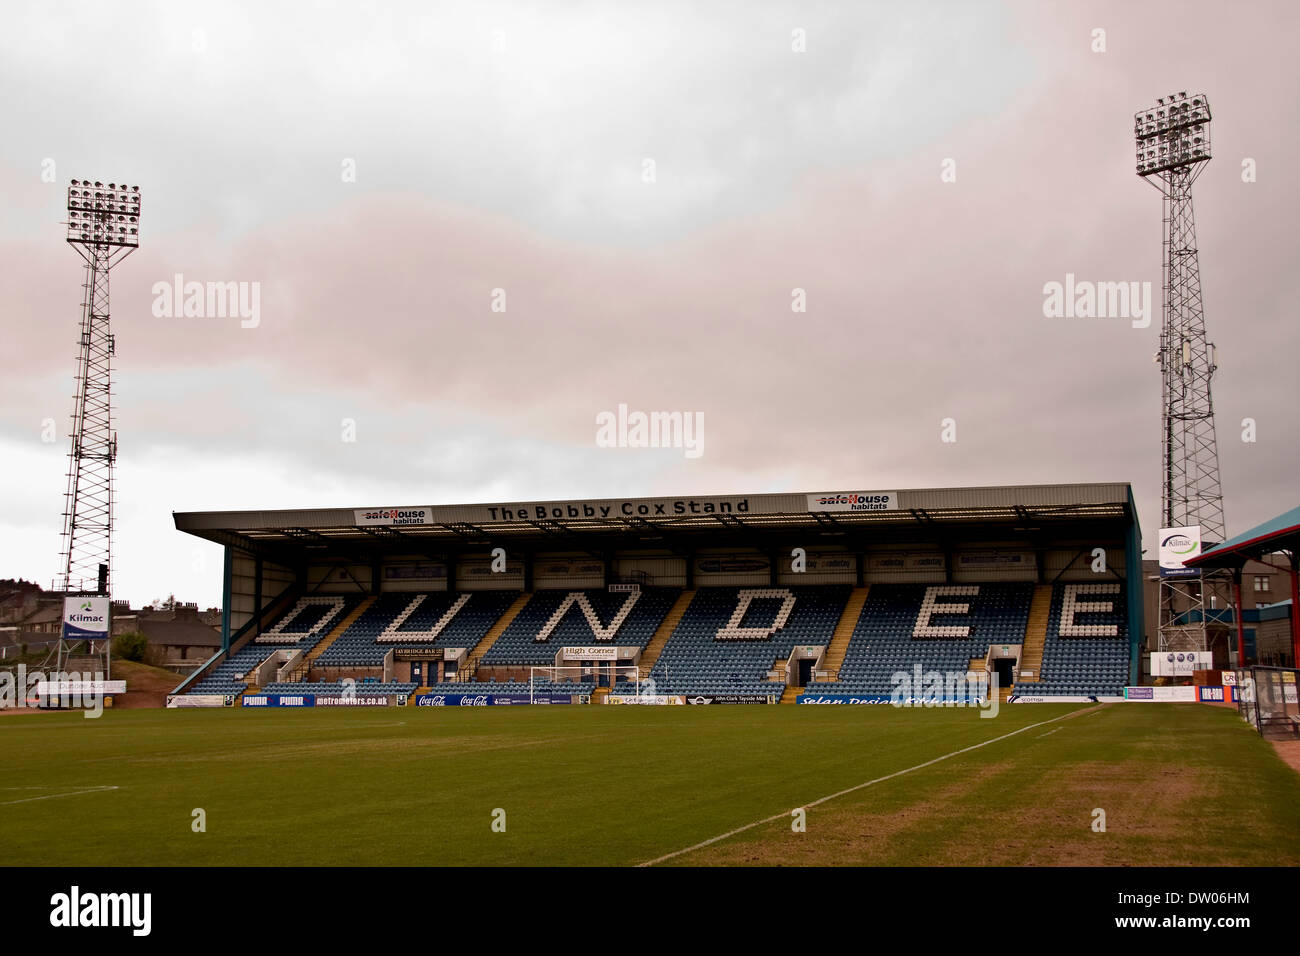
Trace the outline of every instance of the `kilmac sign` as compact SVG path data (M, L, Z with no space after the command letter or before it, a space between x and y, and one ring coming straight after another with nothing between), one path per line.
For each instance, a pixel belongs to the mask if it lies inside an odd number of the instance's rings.
M859 512L892 511L898 510L898 497L896 492L883 493L879 492L850 492L808 496L808 512Z
M1199 576L1199 569L1184 567L1184 562L1190 558L1198 556L1202 551L1201 526L1183 527L1161 529L1159 533L1159 564L1161 577L1188 577Z
M62 624L62 635L65 640L102 639L108 636L110 599L103 597L65 597Z

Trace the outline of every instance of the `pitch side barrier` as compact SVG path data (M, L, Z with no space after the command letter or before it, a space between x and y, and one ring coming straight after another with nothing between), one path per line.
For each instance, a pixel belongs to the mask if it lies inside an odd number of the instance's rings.
M466 706L558 705L576 703L574 695L555 694L487 693L430 693L418 695L415 702L417 707Z
M967 707L982 706L987 698L969 695L927 697L921 696L901 697L885 694L801 694L796 699L796 703L802 705L888 705L914 707L931 706L935 707L948 706L963 706Z
M287 694L245 694L241 699L241 707L276 707L281 708L326 707L399 706L405 706L408 699L407 695L357 693L353 695Z
M1214 686L1125 687L1123 695L1063 695L1035 694L1031 691L1012 693L1006 702L1013 704L1171 702L1235 703L1238 699L1235 686ZM983 701L981 697L915 697L903 699L889 695L803 694L796 698L797 704L829 705L960 706L972 706Z

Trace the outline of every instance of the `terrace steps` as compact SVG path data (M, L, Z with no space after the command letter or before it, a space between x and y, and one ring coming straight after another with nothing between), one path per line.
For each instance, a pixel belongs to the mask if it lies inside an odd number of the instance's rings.
M1029 675L1021 677L1018 683L1034 683L1040 680L1044 649L1052 599L1052 585L1040 585L1035 587L1031 602L1019 667L1022 674L1028 671Z
M488 630L480 642L468 652L463 675L458 674L458 681L472 681L482 658L487 654L495 643L528 603L532 596L532 592L521 592L507 610Z
M431 687L427 686L423 686L415 689L408 697L407 706L415 706L418 695L427 694L431 691Z
M684 615L696 593L693 588L681 592L642 652L638 665L642 676L648 675L658 659L671 636Z
M782 695L779 702L781 704L795 704L799 695L804 693L804 688L791 686L787 686Z
M376 602L377 597L372 595L367 597L328 633L325 638L321 641L305 655L306 660L310 663L315 661L337 639L367 610Z
M821 670L827 677L817 679L823 682L837 680L858 620L862 614L870 589L869 585L854 588L836 626L830 643L827 648Z
M374 596L370 596L365 599L328 632L324 638L305 654L303 658L285 678L285 682L298 682L306 679L316 659L354 623L378 599Z

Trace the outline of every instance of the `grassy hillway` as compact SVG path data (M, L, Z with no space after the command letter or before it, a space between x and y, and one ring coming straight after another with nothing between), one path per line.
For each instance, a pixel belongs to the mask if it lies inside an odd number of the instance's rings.
M997 719L979 719L975 710L900 710L889 707L702 707L392 708L288 711L196 710L112 710L95 720L64 713L0 722L0 841L7 865L138 864L632 864L651 860L776 814L784 818L668 861L675 864L1104 864L1300 864L1300 778L1230 710L1194 704L1111 705L1094 710L1066 704L1005 706ZM806 834L791 833L788 814L815 799L1071 712L1077 714L810 808ZM1092 810L1106 809L1107 833L1091 832ZM206 811L207 833L191 832L193 809ZM505 810L506 833L492 832L493 811ZM1227 797L1251 794L1226 814Z

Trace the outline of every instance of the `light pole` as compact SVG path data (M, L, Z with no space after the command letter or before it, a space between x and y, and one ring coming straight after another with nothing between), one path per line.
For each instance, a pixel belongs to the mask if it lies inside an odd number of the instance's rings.
M56 587L67 595L111 596L111 543L114 496L112 479L118 443L112 425L112 391L111 362L116 347L110 325L110 269L137 248L140 211L140 187L73 179L67 191L67 242L84 258L86 266L70 449L65 501L61 579ZM61 634L58 651L58 668L62 672L72 643ZM103 650L107 675L111 641L111 624Z

